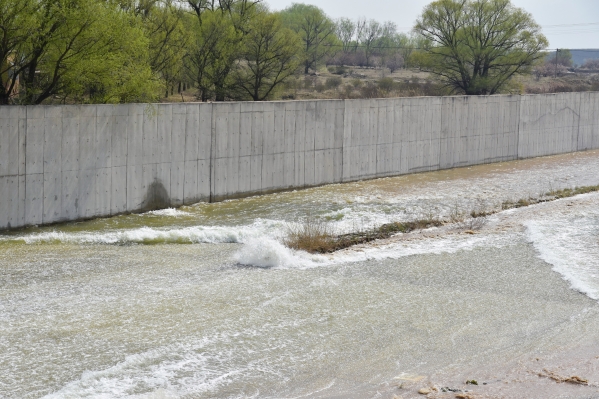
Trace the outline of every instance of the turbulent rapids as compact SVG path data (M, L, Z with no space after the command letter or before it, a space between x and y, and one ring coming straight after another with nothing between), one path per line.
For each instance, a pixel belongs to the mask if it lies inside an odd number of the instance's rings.
M447 375L463 368L507 363L529 354L595 342L599 319L599 193L592 193L492 214L475 232L453 224L402 234L323 255L288 249L283 242L288 229L308 217L326 222L337 235L433 215L450 220L456 209L500 209L502 202L537 196L552 190L599 184L599 151L320 187L312 189L41 228L0 234L0 398L53 398L372 397L378 393L391 399L398 389L393 382L398 375Z

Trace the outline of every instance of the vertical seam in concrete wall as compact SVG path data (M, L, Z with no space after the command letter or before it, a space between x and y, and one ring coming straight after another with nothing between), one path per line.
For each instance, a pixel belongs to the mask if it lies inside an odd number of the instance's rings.
M577 128L576 147L575 147L577 151L580 151L580 120L581 116L582 98L582 93L577 93L578 95L578 106L577 113L578 119Z
M522 95L520 95L517 102L517 131L516 152L516 159L520 159L520 148L519 144L520 140L520 135L521 115L521 109Z
M214 173L215 175L214 166L214 148L216 144L216 119L214 115L215 110L212 105L210 114L211 116L210 123L211 135L210 148L209 171L209 203L212 203L214 200L214 183ZM201 108L201 105L197 106ZM201 116L201 110L200 113Z
M347 101L345 98L343 101L344 106L343 109L343 123L342 128L343 126L341 141L341 167L339 183L342 183L344 180L345 161L344 157L345 137L345 133L346 123L345 118L347 110L346 109L347 105Z
M441 116L440 117L440 123L438 135L439 147L437 163L438 167L435 169L438 170L442 169L441 163L442 157L442 143L443 137L444 115L443 96L442 98L441 96L440 105L439 104ZM401 137L403 138L403 134ZM401 170L401 166L400 164L400 168ZM402 115L403 117L403 112ZM403 147L403 142L402 145Z
M260 182L260 186L259 191L263 190L264 184L264 157L265 159L264 152L264 147L265 137L266 139L264 132L265 130L264 113L262 110L262 127L261 138L262 136L261 145L261 152L260 150L261 157L260 162L260 173L261 177ZM255 111L253 107L255 106L253 103L252 110L253 111ZM273 117L273 122L274 120L274 116ZM274 130L274 125L273 128ZM253 129L252 132L253 134ZM274 114L274 110L273 113Z
M186 172L187 150L187 125L188 117L187 115L188 109L186 105L185 110L183 128L184 145L183 150L183 170L184 168L183 177L183 193L182 204L187 205L186 202L186 176L187 170Z
M29 114L28 116L29 107L25 106L25 118L24 147L23 151L24 161L24 179L23 177L24 185L23 210L23 224L25 225L27 224L26 215L27 193L27 149L28 127L28 120Z

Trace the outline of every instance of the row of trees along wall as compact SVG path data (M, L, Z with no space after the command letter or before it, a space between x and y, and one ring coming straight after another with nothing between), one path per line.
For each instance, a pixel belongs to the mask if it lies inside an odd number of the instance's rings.
M425 8L410 35L398 33L395 23L342 18L334 22L315 5L294 4L281 12L271 12L262 0L0 0L0 104L83 103L149 102L189 87L195 88L199 100L265 100L274 98L282 83L292 75L310 73L325 64L387 67L392 70L406 66L416 66L435 75L449 92L472 94L494 94L505 88L513 76L529 72L545 56L541 50L548 44L531 15L511 4L509 0L437 0Z

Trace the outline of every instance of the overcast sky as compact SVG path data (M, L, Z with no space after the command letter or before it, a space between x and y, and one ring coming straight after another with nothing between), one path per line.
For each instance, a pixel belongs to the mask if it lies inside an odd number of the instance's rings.
M599 48L599 0L512 0L513 4L524 9L532 14L535 20L542 26L551 48ZM354 19L364 17L381 21L394 21L402 31L409 31L415 20L425 6L433 0L287 0L265 0L272 10L281 10L295 2L313 4L321 8L332 18L347 17ZM586 25L570 26L574 24L596 24ZM571 25L569 26L554 26L556 25Z

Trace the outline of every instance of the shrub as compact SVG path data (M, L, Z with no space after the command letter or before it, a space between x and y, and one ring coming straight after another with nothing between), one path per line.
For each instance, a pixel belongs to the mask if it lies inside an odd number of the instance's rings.
M584 65L583 63L582 68L587 69L595 70L599 70L599 59L593 59L591 60L585 60Z
M310 76L306 76L304 79L304 89L305 89L309 90L313 88L315 83L315 77Z
M385 66L390 69L391 74L392 73L401 68L403 68L404 64L404 60L402 56L400 54L396 53L390 57L386 60Z
M380 92L378 88L374 83L368 82L366 85L360 88L360 93L363 99L364 98L376 98L380 97Z
M363 84L363 82L359 79L355 78L357 79L352 79L350 83L352 84L354 88L359 89Z
M389 77L386 77L381 79L376 82L377 85L380 90L387 93L391 91L396 87L395 83L393 79Z
M339 77L330 77L326 79L325 84L326 89L335 89L339 87L342 83L342 79Z
M303 223L295 225L288 225L286 237L283 243L288 247L297 250L301 250L312 253L324 253L331 252L336 245L336 238L332 231L332 229L328 223L308 217Z
M344 75L348 73L348 69L346 67L342 66L330 66L326 69L330 72L329 73L337 75Z

